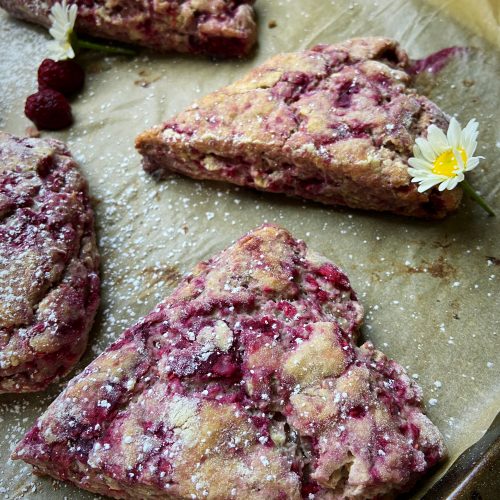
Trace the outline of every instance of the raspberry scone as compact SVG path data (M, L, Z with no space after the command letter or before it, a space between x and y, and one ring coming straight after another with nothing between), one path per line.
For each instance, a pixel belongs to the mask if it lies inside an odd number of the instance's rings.
M137 45L163 52L201 53L218 57L234 57L249 54L256 41L257 31L253 8L254 0L169 0L165 1L135 0L88 0L82 1L68 0L68 4L77 3L78 13L75 26L77 32L93 36ZM50 26L49 13L56 0L0 0L0 6L16 17L48 27Z
M73 368L85 350L89 331L99 303L98 257L95 239L93 214L88 197L86 182L66 147L60 141L23 138L19 138L0 132L0 392L27 392L43 390L58 377L66 374Z
M307 249L306 245L279 227L267 225L253 231L214 258L197 266L168 298L131 328L75 378L19 443L13 456L34 465L37 472L68 481L93 492L124 499L298 499L373 498L406 488L444 456L445 449L439 432L421 410L421 391L400 366L366 344L358 349L355 343L363 313L346 275L328 260Z
M241 80L205 97L167 122L141 134L135 144L144 158L144 170L160 175L173 171L195 178L225 181L266 191L298 196L324 203L422 217L441 218L457 209L462 195L461 188L440 193L436 188L419 194L407 170L416 137L424 136L430 123L446 129L448 118L434 103L411 88L410 63L407 55L394 40L382 38L361 38L334 45L321 45L303 52L278 55L254 70Z

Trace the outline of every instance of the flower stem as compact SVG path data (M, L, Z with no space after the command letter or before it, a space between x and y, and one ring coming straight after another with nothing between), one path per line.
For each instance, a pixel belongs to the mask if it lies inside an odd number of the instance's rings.
M111 54L124 55L136 55L137 51L134 49L123 47L114 46L92 41L87 40L77 37L76 36L72 43L78 48L88 49L107 53Z
M468 181L464 179L461 184L462 187L467 194L487 212L491 216L496 216L493 210L487 203L474 189L469 183Z

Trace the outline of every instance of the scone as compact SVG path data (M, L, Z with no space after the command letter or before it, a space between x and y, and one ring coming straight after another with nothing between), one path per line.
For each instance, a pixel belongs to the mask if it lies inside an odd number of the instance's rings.
M78 2L69 0L67 4L78 3L78 14L75 27L77 32L97 37L141 46L163 52L201 53L218 57L233 57L246 55L250 52L256 41L257 31L252 4L255 0L163 0L159 1L135 0L122 1L110 0L89 0ZM48 27L50 26L49 13L56 0L0 0L0 6L16 17Z
M265 225L247 234L228 249L196 267L167 299L127 331L70 383L18 445L13 456L34 465L36 472L76 483L79 487L118 499L290 499L311 498L320 499L373 498L406 488L444 456L441 434L421 411L421 391L400 366L366 344L359 349L355 344L363 312L344 272L277 226Z
M266 191L302 197L323 203L420 217L441 218L458 208L462 193L460 188L443 192L434 189L419 194L408 172L408 162L416 138L424 136L430 123L446 129L448 124L447 116L432 102L412 89L408 56L395 41L384 38L360 38L333 45L321 45L307 51L276 56L237 82L205 97L165 123L141 134L136 141L137 148L144 158L144 170L161 176L169 172L177 172L194 178L225 181Z
M80 358L86 348L88 335L99 303L98 257L95 239L93 213L89 200L86 182L66 147L58 141L16 137L0 132L0 392L27 392L43 390L55 379L69 372Z

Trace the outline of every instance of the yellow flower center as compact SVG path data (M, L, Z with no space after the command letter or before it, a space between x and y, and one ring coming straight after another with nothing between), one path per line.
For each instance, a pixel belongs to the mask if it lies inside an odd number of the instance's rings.
M452 149L450 149L442 153L438 156L434 162L432 172L438 175L443 175L447 177L454 177L457 175L455 171L458 165L458 161ZM467 162L467 155L464 149L460 148L458 151L464 164Z

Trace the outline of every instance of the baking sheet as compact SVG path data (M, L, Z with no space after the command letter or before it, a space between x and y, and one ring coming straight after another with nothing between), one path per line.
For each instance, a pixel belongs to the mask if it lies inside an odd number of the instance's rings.
M477 206L467 200L459 213L443 222L426 222L392 216L328 208L291 199L177 177L158 184L143 173L132 143L139 132L184 108L196 98L230 82L275 53L303 49L317 43L333 42L354 36L387 35L398 39L414 58L451 45L471 46L468 55L457 57L437 77L421 76L417 86L463 122L474 117L480 121L479 152L487 159L469 177L500 215L500 130L498 121L500 58L498 52L498 5L495 0L439 2L438 8L422 1L258 0L260 46L252 59L216 63L200 58L143 54L133 58L106 58L89 54L83 58L87 73L86 89L73 103L76 124L67 132L51 134L67 142L86 174L95 203L99 244L102 257L102 304L88 351L78 367L79 371L128 326L150 310L198 260L207 258L253 227L269 220L283 225L346 270L367 311L363 336L407 368L423 387L429 415L444 434L451 459L419 486L424 492L464 449L481 437L499 410L499 342L500 217L490 218ZM41 29L14 20L0 12L0 129L22 135L30 124L23 114L24 99L35 90L37 67L45 55L48 35ZM0 462L4 472L0 477L0 495L4 498L85 499L96 498L71 486L32 476L30 467L7 459L14 444L63 387L63 383L40 395L0 396Z

